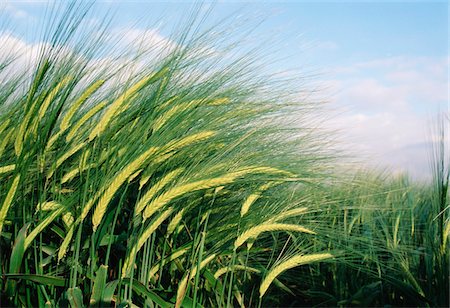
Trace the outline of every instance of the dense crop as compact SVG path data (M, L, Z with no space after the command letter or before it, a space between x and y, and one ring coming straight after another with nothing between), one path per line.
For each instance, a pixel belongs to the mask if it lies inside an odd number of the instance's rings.
M372 305L445 305L448 301L448 237L450 230L448 215L448 167L444 144L436 150L434 181L431 187L410 184L405 178L393 179L362 174L351 178L333 173L333 164L339 163L327 151L326 135L315 127L315 107L293 91L290 83L264 73L247 56L233 57L231 46L211 52L210 32L198 33L193 19L175 39L176 45L129 54L122 50L104 61L107 38L102 28L88 36L80 25L86 12L71 5L54 28L48 44L43 44L37 57L22 71L13 55L0 62L0 192L1 306L107 306L112 305L175 306ZM290 127L286 121L293 113L302 124Z

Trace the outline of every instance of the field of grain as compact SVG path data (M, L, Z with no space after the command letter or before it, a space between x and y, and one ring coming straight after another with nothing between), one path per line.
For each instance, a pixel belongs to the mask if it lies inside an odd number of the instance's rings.
M67 11L57 13L61 21L48 30L49 43L40 47L38 55L26 68L17 66L14 53L0 63L0 252L0 306L43 307L133 307L386 306L446 306L449 301L449 155L445 146L445 129L450 120L444 117L437 129L441 138L433 152L432 182L423 184L410 181L407 176L394 176L373 171L343 172L339 155L331 150L332 134L316 127L319 106L293 95L292 81L265 73L248 57L215 57L213 53L205 53L205 43L211 44L209 33L198 33L192 22L175 34L178 44L159 51L143 50L136 54L110 54L111 63L99 63L107 50L103 25L91 33L78 26L86 14L83 7L72 5ZM283 121L294 113L303 125L291 127ZM233 45L222 51L233 54Z

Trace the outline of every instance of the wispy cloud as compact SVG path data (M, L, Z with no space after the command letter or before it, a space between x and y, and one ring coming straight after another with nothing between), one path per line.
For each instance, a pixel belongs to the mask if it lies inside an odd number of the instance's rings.
M28 67L36 61L40 49L44 43L38 43L34 44L28 43L23 39L11 33L7 32L2 32L4 33L0 33L0 44L3 48L0 48L0 61L2 61L14 59L14 67L2 72L4 74L20 74L24 69Z
M117 28L112 30L112 33L118 37L122 38L122 43L137 50L151 50L157 53L168 53L177 47L176 43L168 38L164 37L157 29L143 29L137 28L128 27L124 28Z
M332 104L342 112L335 117L331 124L343 132L342 139L348 150L366 158L370 164L385 165L391 166L395 171L407 171L418 176L423 176L428 167L428 152L424 149L431 144L431 137L429 133L433 115L448 108L448 91L449 81L446 73L449 67L447 58L403 57L394 57L374 60L355 64L349 67L337 67L334 71L336 77L327 84L335 94L332 99Z

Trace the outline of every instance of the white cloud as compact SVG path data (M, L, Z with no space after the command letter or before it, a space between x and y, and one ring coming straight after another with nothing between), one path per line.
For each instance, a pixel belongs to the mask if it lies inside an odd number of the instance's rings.
M176 47L175 43L159 34L157 30L151 29L147 30L133 29L112 30L113 35L109 37L108 44L115 43L108 52L101 57L92 59L90 67L96 70L100 71L106 68L113 69L118 69L128 63L128 68L126 73L121 74L121 78L126 79L135 72L139 71L157 61L161 57L163 57ZM4 70L0 74L0 80L3 78L9 78L14 74L20 74L37 64L39 54L42 50L50 47L47 43L43 42L29 43L20 37L10 32L0 32L0 64L6 60L14 59L14 64ZM74 52L69 48L64 48L60 50L61 56ZM84 21L88 24L94 24L98 22L95 18ZM136 57L136 55L145 50L145 56ZM121 40L118 45L119 38Z
M398 112L404 111L408 106L408 98L409 94L408 90L404 85L396 86L383 84L378 80L374 78L358 78L346 80L342 84L343 87L337 95L336 100L340 103L353 105L353 107L359 111L384 111L388 110Z
M30 44L26 42L22 39L7 32L3 32L5 33L0 33L0 44L3 48L0 48L0 63L7 60L14 59L14 67L9 67L4 71L1 72L7 76L13 74L19 74L32 65L36 63L40 49L44 45L39 43L35 44Z
M122 43L126 45L133 48L137 51L142 50L156 52L154 53L166 54L173 50L177 47L177 44L173 41L161 35L157 29L150 29L128 28L121 28L119 29L113 29L112 33L116 36L121 39Z
M425 177L428 169L431 139L430 129L432 125L431 116L448 109L448 91L449 83L447 72L449 68L449 59L417 57L398 57L381 59L354 64L350 67L339 67L334 70L336 78L326 83L335 95L331 98L332 105L340 111L329 124L341 131L341 142L347 150L364 159L371 165L390 166L393 171L407 171L417 177Z

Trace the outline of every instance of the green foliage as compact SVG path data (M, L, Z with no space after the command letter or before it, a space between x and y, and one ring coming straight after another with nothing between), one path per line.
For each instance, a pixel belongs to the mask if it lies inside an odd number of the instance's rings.
M181 32L173 37L175 47L165 47L156 54L150 50L141 50L133 55L117 49L121 56L106 65L97 59L104 58L105 28L99 28L100 37L91 37L79 26L89 11L83 5L72 3L66 12L59 12L60 23L47 30L49 44L43 45L38 57L22 73L13 58L0 62L0 76L7 76L0 86L0 219L1 306L121 306L172 307L324 305L389 305L436 306L448 303L448 281L448 164L443 142L437 153L435 179L432 188L409 183L405 178L395 179L359 174L354 179L333 175L333 164L338 162L327 151L327 135L315 128L313 105L299 98L290 81L266 74L247 56L236 57L232 46L214 45L210 35L220 28L199 34L195 28L202 16L189 20ZM303 126L292 128L286 121L294 113ZM9 69L16 71L16 75L4 74ZM203 52L214 47L216 52Z

